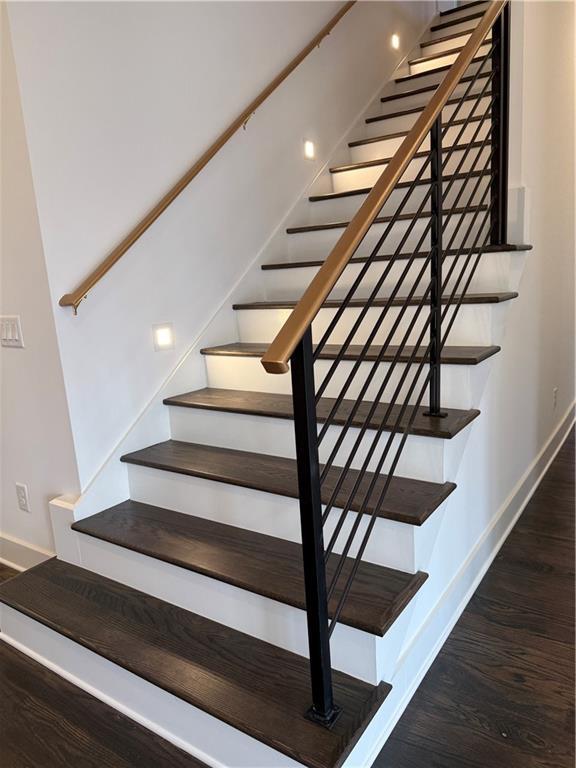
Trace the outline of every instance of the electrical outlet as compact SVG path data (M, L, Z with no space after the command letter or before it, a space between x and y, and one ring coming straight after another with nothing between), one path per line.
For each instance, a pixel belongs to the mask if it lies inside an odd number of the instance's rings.
M558 399L558 388L557 386L553 388L553 409L557 409Z
M29 513L30 511L30 507L29 500L28 489L26 485L21 483L16 483L16 492L19 510Z
M24 346L20 317L16 315L12 316L0 316L0 342L3 347L23 348Z

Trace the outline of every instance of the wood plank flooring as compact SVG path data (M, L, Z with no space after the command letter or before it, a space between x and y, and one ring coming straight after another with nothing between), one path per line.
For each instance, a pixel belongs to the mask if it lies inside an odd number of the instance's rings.
M0 642L0 761L2 768L141 768L207 768L204 764L162 739L13 648L4 642Z
M573 430L506 542L372 768L574 768L574 476L575 443Z

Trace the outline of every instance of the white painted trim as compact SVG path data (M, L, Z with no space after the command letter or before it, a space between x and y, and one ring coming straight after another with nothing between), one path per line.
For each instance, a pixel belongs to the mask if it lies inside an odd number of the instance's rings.
M444 629L433 644L417 673L412 675L410 684L393 711L387 718L385 726L369 752L369 756L363 760L363 765L372 765L441 649L493 561L527 505L563 444L575 421L575 401L570 405L565 414L537 456L520 479L503 504L490 525L483 533L456 575L448 585L410 644L403 653L398 663L398 669L407 664L416 644L423 639L427 631L431 631L434 620L457 587L465 578L466 572L474 567L474 559L481 551L482 546L499 523L511 517L503 532L475 575L470 586L453 611L448 621L444 621ZM354 761L354 752L344 765L358 765Z
M34 566L54 556L54 552L46 550L35 545L4 533L0 532L0 562L16 570L22 571L26 569Z

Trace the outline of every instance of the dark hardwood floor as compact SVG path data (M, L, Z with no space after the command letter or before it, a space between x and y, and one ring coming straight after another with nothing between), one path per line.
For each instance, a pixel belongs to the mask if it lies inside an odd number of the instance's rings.
M574 540L575 504L574 481L575 445L573 430L465 611L372 768L574 768Z
M19 572L15 570L0 562L0 583L16 575Z
M5 768L129 768L158 768L163 765L172 768L207 768L204 764L139 725L110 707L65 680L7 644L0 641L0 767ZM19 573L0 562L0 584Z

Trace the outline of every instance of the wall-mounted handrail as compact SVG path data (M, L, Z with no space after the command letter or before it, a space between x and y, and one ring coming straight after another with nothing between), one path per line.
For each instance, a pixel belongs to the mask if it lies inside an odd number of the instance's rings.
M340 20L355 4L357 0L346 2L324 27L256 97L242 112L220 135L192 166L117 246L80 284L75 290L63 296L59 302L60 306L72 306L75 312L86 295L118 261L159 217L228 141L247 121L260 106L322 41L332 30Z
M494 0L486 12L429 102L357 212L347 226L339 240L262 358L262 364L268 373L284 373L288 371L290 358L366 234L443 109L506 4L507 0Z

